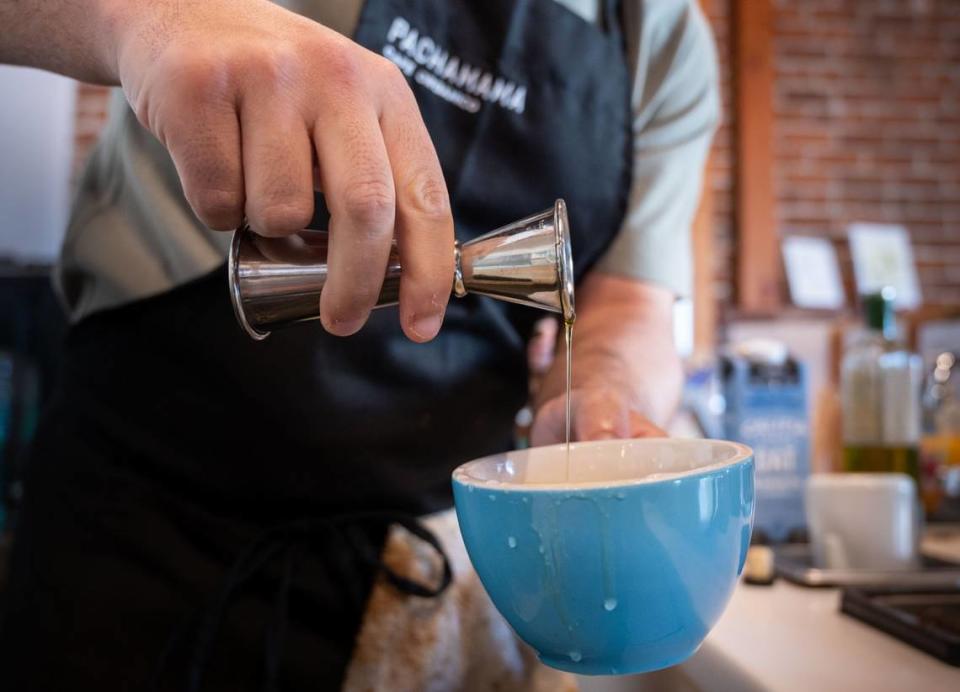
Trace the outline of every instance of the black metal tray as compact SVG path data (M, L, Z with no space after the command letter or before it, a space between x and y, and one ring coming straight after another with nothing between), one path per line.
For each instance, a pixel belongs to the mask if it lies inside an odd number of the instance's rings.
M949 589L907 589L901 588L867 589L852 588L844 589L841 601L841 612L856 618L881 630L951 665L960 667L960 587Z

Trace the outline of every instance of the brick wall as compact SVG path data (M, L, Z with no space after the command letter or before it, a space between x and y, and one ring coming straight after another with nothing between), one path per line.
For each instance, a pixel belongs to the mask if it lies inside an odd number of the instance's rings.
M734 146L735 113L732 106L734 102L733 81L730 55L732 50L732 9L730 0L705 0L702 4L712 25L720 61L720 75L723 110L723 120L715 136L709 164L711 169L707 178L710 190L714 196L712 208L714 219L714 296L722 307L729 306L733 298L734 256L734 199L734 184L736 153Z
M781 235L795 233L827 237L835 243L848 286L852 292L852 271L844 233L849 222L862 221L903 224L911 233L925 301L936 304L960 304L960 3L955 0L775 0L774 42L775 179L777 228ZM714 27L723 66L727 127L718 135L711 172L716 216L718 301L725 305L731 294L733 155L728 127L735 120L730 110L730 0L707 0L707 11Z
M107 116L107 104L109 93L109 88L81 83L77 88L76 118L74 136L74 153L72 171L72 176L74 180L85 162L99 135Z

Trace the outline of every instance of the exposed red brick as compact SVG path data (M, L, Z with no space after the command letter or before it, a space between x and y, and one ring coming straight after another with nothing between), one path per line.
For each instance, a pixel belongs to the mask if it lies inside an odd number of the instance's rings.
M913 239L926 302L960 304L960 17L960 1L941 0L774 0L775 136L775 171L778 229L781 234L800 233L830 238L836 243L847 290L852 290L852 269L846 243L846 227L856 221L870 221L905 225ZM715 139L711 175L717 255L715 292L722 315L729 312L735 239L732 196L736 162L729 128L735 123L730 90L731 26L730 0L707 2L707 14L714 28L721 62L725 128Z
M80 83L77 89L75 114L74 151L72 170L72 175L74 180L84 164L97 140L107 117L107 104L110 92L108 88L95 85Z

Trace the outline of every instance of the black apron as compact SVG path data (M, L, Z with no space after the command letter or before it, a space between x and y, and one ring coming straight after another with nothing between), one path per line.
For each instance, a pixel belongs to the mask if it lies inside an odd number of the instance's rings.
M451 301L440 336L426 345L404 339L395 309L378 310L358 335L337 339L314 325L274 333L266 342L253 343L234 322L223 268L162 295L92 316L73 328L67 340L63 382L41 428L30 465L0 645L0 674L17 689L145 689L152 679L161 689L326 689L338 685L351 652L390 516L425 514L451 505L449 474L462 461L511 448L513 417L526 399L525 343L539 311L475 297ZM579 278L600 256L621 226L630 179L631 150L630 84L615 1L602 2L600 26L586 22L552 0L433 1L429 0L368 0L354 39L405 67L448 182L460 241L567 199L575 268ZM391 574L399 588L416 594L419 587Z

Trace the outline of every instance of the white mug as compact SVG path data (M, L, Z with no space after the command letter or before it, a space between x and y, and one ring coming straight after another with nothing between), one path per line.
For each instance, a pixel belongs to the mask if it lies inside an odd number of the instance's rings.
M806 511L815 566L830 569L904 570L918 568L921 517L915 481L908 475L893 473L855 473L851 474L822 474L810 476L806 489Z

